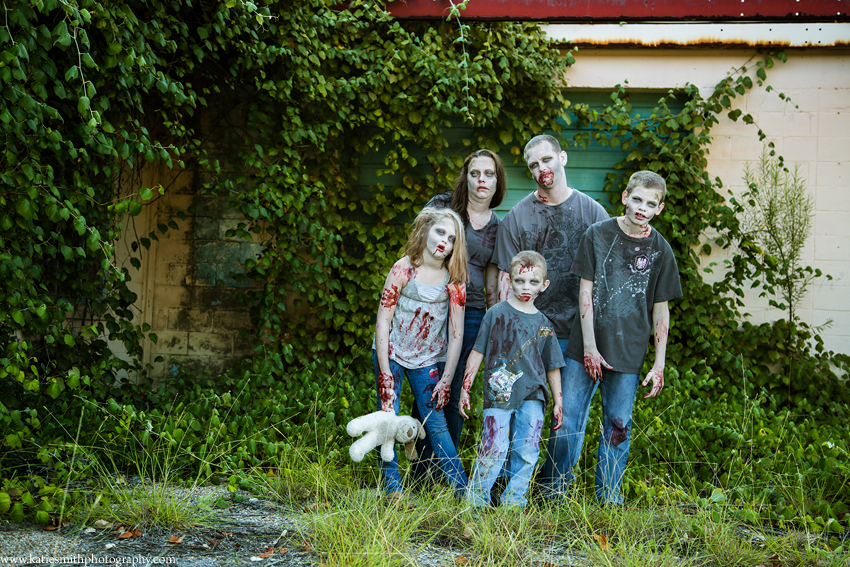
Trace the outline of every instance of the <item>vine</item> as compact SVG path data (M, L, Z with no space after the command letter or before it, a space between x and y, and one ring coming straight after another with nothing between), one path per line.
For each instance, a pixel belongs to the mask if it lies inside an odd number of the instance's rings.
M92 0L41 1L4 7L6 25L0 28L0 115L6 150L0 168L0 274L6 285L0 292L0 422L8 433L0 441L0 466L13 468L37 460L61 473L76 470L63 453L83 407L119 421L109 439L130 445L153 435L187 448L183 460L192 469L228 472L268 463L306 431L329 459L337 459L342 423L373 408L374 380L368 360L375 309L385 270L396 260L404 238L404 224L430 196L451 186L455 172L470 149L484 147L519 158L524 142L542 131L558 133L573 120L586 129L572 140L580 146L592 140L625 151L621 172L650 168L668 178L670 198L658 225L677 253L686 297L673 305L668 388L682 416L637 416L653 430L636 442L637 470L663 461L678 479L697 477L712 486L739 488L744 470L778 478L791 472L770 467L769 454L786 454L807 467L807 481L823 489L820 527L847 512L838 503L848 501L847 443L830 434L847 416L847 399L829 365L847 360L821 352L816 335L792 328L793 346L775 341L784 324L738 325L738 310L757 247L740 238L739 204L725 201L705 171L710 132L720 115L750 121L731 102L765 80L772 56L755 62L755 81L745 66L728 77L704 100L694 86L661 98L649 117L633 116L627 88L618 85L607 108L571 107L567 91L550 79L574 62L542 39L538 26L526 23L459 22L460 2L445 22L394 21L381 2L354 0L344 8L329 0L206 3L143 1L108 6ZM155 388L115 385L124 370L145 374L140 345L152 329L134 323L134 295L128 285L152 240L168 230L185 230L191 210L178 213L132 244L129 267L117 263L113 243L167 186L141 187L141 171L148 167L195 175L198 201L224 195L244 219L226 235L262 244L262 254L246 262L242 298L251 312L251 326L241 332L255 349L242 365L200 384L185 375ZM703 280L702 253L734 244L738 249L723 280L710 285ZM741 500L769 502L778 518L814 518L787 498L754 489L736 493ZM180 411L193 423L211 423L228 448L212 454L204 427L181 425ZM357 174L367 162L386 182L367 188ZM794 357L793 373L776 374L769 365L782 357ZM464 147L449 147L448 133L462 126ZM125 345L127 361L112 354L106 339ZM619 194L620 177L612 172L605 189ZM667 102L684 95L684 110L672 113ZM625 485L633 493L644 490L632 475ZM782 444L792 428L800 447ZM702 240L708 230L719 236L712 242Z

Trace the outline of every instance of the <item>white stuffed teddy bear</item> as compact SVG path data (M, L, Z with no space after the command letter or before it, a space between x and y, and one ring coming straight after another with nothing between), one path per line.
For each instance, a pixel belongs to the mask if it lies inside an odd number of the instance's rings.
M415 446L417 438L424 439L426 435L424 428L419 421L409 416L398 416L391 412L377 411L370 414L355 418L347 424L346 431L350 436L355 437L359 436L365 432L366 434L351 445L349 452L351 459L356 462L360 462L368 452L377 446L381 446L381 458L388 463L393 459L395 441L405 444L405 454L410 461L418 458Z

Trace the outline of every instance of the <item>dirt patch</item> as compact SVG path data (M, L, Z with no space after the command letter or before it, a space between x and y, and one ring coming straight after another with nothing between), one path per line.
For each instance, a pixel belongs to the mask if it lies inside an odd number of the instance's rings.
M28 524L19 525L8 523L0 524L0 565L66 565L70 564L107 565L174 565L198 567L252 563L267 565L314 565L320 561L305 542L303 527L308 519L305 511L288 508L271 501L243 495L243 502L231 502L227 508L215 511L202 526L189 526L182 529L145 529L134 537L120 537L127 529L103 528L72 524L47 532L43 526ZM228 495L222 487L207 487L193 491L192 498L209 498Z

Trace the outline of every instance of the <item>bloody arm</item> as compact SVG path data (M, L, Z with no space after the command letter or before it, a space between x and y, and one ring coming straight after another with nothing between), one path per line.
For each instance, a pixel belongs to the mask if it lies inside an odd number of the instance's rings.
M382 403L382 411L392 412L395 395L394 381L389 364L389 334L400 291L408 283L410 264L406 257L396 262L387 277L383 290L376 320L375 341L375 346L379 369L378 393Z
M485 273L485 289L486 303L488 310L499 301L499 279L500 273L498 268L499 267L492 263L488 263Z
M547 372L547 377L552 395L554 405L553 406L553 418L555 421L555 425L553 425L552 430L555 431L560 429L563 423L563 407L560 369L556 368Z
M587 374L594 383L602 379L602 367L612 369L599 352L595 342L594 319L594 310L592 300L593 282L582 278L580 282L579 295L579 314L583 339L584 359L584 367Z
M653 304L653 318L655 353L655 361L653 366L644 379L641 385L646 386L652 381L652 387L649 393L642 397L647 398L656 397L664 387L664 373L666 354L666 348L669 331L670 314L667 301Z
M466 290L464 284L449 284L449 297L448 345L444 372L442 377L435 387L430 400L438 399L434 409L440 410L449 402L452 381L459 358L463 339Z
M508 273L500 270L498 277L497 303L508 299L511 295L510 281L510 277Z
M469 392L472 386L483 359L483 354L475 350L471 350L469 355L465 369L463 382L459 402L459 412L465 419L469 419L468 415L463 411L471 409Z

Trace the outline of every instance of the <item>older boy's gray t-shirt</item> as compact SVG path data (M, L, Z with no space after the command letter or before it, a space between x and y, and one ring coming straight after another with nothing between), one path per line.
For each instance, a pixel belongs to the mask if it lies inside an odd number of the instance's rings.
M466 239L469 277L466 287L466 308L484 310L486 306L485 281L486 267L491 261L498 227L500 222L495 212L491 216L490 221L479 230L474 229L470 223L466 223L465 232ZM434 196L425 206L439 209L450 208L451 193L444 193Z
M572 194L565 202L554 206L542 203L531 193L514 206L499 225L492 261L504 272L509 273L511 259L520 251L533 250L543 255L547 263L549 287L535 299L535 306L551 320L559 337L569 337L578 304L579 277L570 272L574 256L585 230L592 224L610 218L604 208L590 197L574 189Z
M616 371L626 373L641 373L652 331L652 305L681 297L682 293L676 261L670 246L657 230L652 230L648 238L636 238L628 236L619 229L617 217L589 227L581 243L571 270L580 277L593 282L594 330L597 348L602 356ZM567 356L579 362L583 361L583 338L580 320L577 319L570 334Z
M484 408L516 409L526 400L540 400L546 408L548 404L547 371L565 366L565 362L552 325L548 318L539 311L534 314L524 313L511 306L508 301L502 301L486 312L473 349L484 354Z

